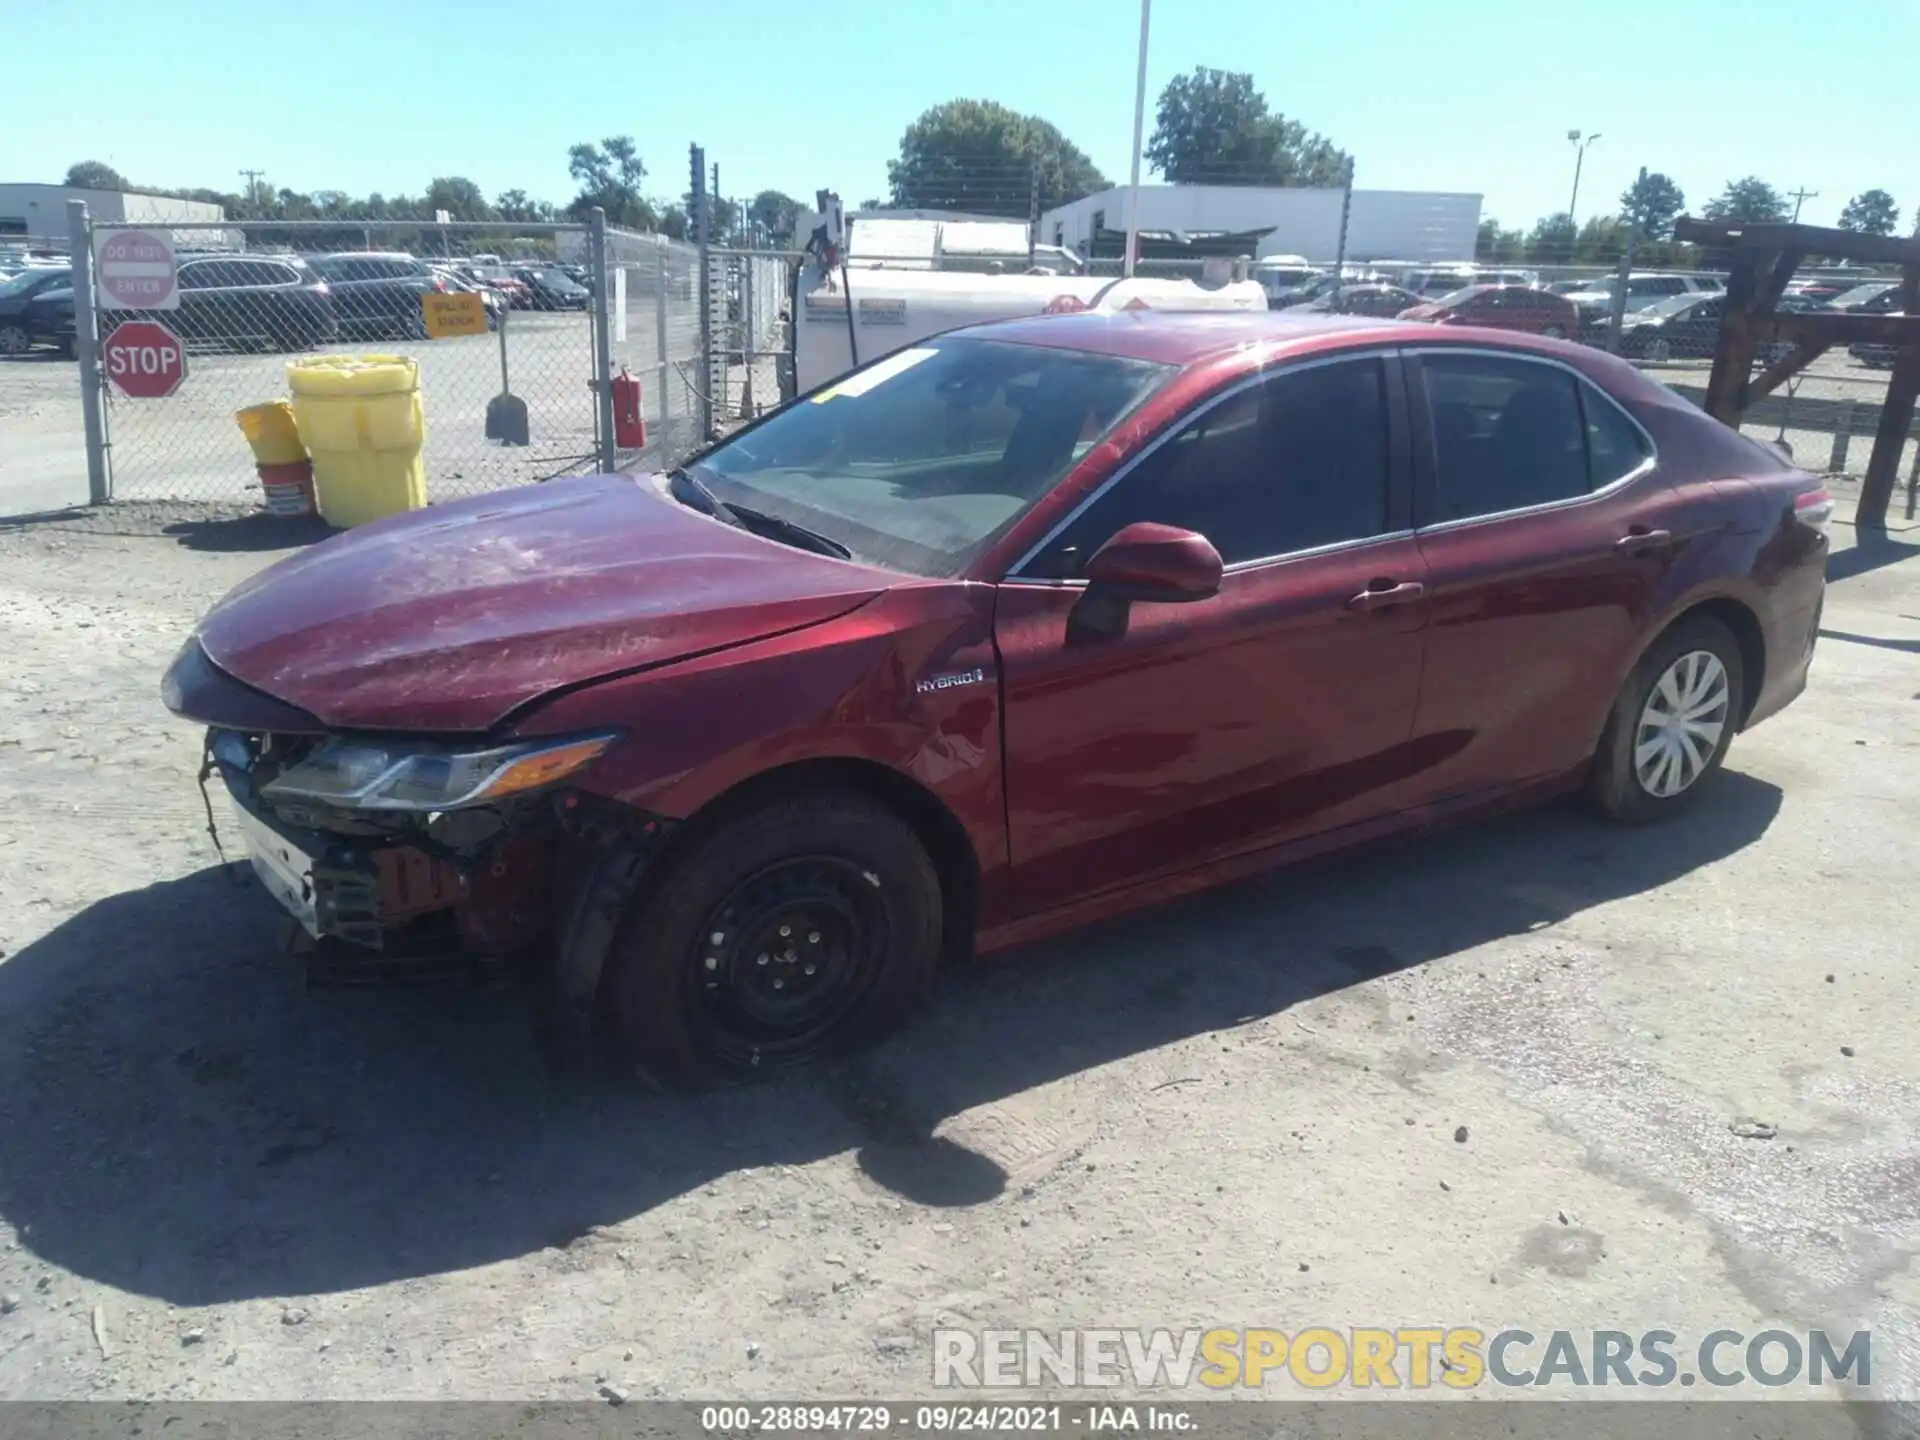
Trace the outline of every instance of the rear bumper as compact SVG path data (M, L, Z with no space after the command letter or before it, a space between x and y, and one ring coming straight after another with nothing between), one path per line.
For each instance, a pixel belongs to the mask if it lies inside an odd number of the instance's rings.
M1823 607L1823 597L1780 624L1771 640L1770 651L1780 657L1779 663L1769 663L1765 679L1743 726L1749 728L1779 713L1806 689Z

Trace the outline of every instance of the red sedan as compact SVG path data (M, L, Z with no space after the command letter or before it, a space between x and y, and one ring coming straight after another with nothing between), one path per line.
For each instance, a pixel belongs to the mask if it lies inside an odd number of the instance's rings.
M558 1019L577 1038L608 1022L644 1069L668 1083L709 1084L855 1046L896 1025L926 992L937 965L1352 843L1578 786L1620 821L1658 821L1699 797L1735 734L1786 706L1805 686L1822 604L1830 502L1820 484L1607 355L1544 340L1339 317L1141 312L1043 317L957 331L902 350L778 411L665 475L585 477L436 507L336 537L249 580L207 615L165 679L166 704L203 724L265 884L319 944L403 956L432 943L543 961Z
M1578 339L1581 329L1579 309L1566 298L1543 289L1514 285L1474 285L1458 290L1435 301L1407 308L1398 318L1442 325L1465 325L1535 334L1556 339Z

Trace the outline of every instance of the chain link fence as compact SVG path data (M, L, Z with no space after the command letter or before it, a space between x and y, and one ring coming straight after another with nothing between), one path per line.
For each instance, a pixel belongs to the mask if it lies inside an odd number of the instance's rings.
M645 445L616 443L620 464L632 467L664 464L698 445L703 435L702 406L703 351L699 249L658 235L609 226L606 231L609 280L610 347L614 371L628 373L641 380Z
M453 498L594 468L599 453L594 389L593 292L584 227L560 225L454 225L264 222L226 227L221 249L178 251L176 310L121 310L104 291L98 299L98 332L107 363L104 426L115 499L229 502L259 493L251 454L233 417L238 410L288 395L288 365L318 355L396 355L416 362L426 422L423 456L431 498ZM113 332L129 323L164 326L184 347L182 374L170 394L134 396L114 375ZM526 443L488 437L488 407L503 394L525 403ZM103 244L138 226L99 222L92 228ZM428 317L460 314L454 334Z

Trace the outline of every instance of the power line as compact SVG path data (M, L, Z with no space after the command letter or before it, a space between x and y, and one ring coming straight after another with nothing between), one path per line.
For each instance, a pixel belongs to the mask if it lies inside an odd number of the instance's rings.
M1798 224L1801 208L1805 200L1813 198L1818 198L1819 192L1808 191L1802 188L1788 194L1795 201L1792 222Z

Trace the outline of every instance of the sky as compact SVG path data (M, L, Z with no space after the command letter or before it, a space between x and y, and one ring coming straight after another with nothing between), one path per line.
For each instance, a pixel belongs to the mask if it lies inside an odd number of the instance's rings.
M952 98L986 98L1050 119L1118 184L1127 178L1140 12L1137 0L631 0L625 4L475 0L98 0L66 5L0 0L6 52L35 62L10 65L0 91L0 181L58 181L78 159L103 159L136 184L242 189L241 169L259 169L276 188L419 194L434 175L468 175L491 195L512 187L562 205L575 193L565 165L570 143L630 133L648 166L650 195L685 191L689 142L703 144L728 197L776 187L803 200L832 187L850 204L880 194L902 130L925 108ZM1601 135L1586 151L1578 214L1610 211L1641 165L1673 176L1695 211L1732 179L1756 173L1784 191L1810 190L1801 219L1830 225L1849 196L1874 186L1893 193L1909 231L1920 195L1920 0L1614 0L1607 6L1357 0L1154 0L1147 109L1168 79L1197 65L1250 71L1272 105L1355 155L1357 187L1480 192L1486 214L1518 229L1567 206L1575 167L1568 129Z

